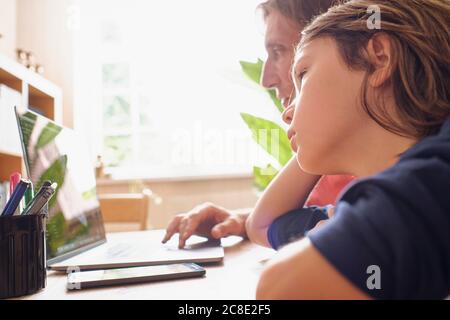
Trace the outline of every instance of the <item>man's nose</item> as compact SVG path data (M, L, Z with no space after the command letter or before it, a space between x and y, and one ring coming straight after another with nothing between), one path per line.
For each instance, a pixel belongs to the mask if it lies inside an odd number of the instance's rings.
M294 104L292 103L283 111L282 116L282 118L284 122L290 125L292 123L294 112Z
M276 88L279 82L278 77L275 71L275 69L273 65L269 60L264 63L261 80L260 82L263 87L267 89L271 89Z

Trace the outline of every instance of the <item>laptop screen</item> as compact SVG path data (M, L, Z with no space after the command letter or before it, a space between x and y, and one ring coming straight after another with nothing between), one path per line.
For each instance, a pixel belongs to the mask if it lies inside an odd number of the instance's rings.
M50 262L71 256L85 249L105 241L105 235L102 218L96 191L96 183L93 166L85 143L73 130L57 125L52 121L36 113L26 110L20 110L16 108L16 113L18 122L25 162L29 178L34 184L35 192L37 192L44 181L49 180L57 183L58 187L55 194L49 203L49 215L47 223L47 258Z

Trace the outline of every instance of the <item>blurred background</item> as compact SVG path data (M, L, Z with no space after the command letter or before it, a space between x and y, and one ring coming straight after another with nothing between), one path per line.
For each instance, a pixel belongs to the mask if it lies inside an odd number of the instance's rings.
M188 210L202 202L210 201L229 208L252 207L257 199L253 176L253 165L264 165L273 161L252 139L252 134L239 114L245 112L280 123L279 112L267 94L247 78L242 71L239 61L256 61L265 58L263 24L255 9L262 0L196 0L190 1L118 0L0 0L0 94L0 110L6 108L6 97L12 97L57 121L82 133L91 155L93 167L97 166L97 191L102 194L125 193L139 193L148 188L153 194L147 228L163 228L173 215ZM21 64L38 77L30 76L34 81L50 86L60 93L44 95L47 91L36 85L25 91L22 83L10 75L16 64ZM0 180L6 180L6 173L13 161L20 162L20 152L0 141L0 161L5 173L0 172ZM45 98L52 102L51 107L44 103Z

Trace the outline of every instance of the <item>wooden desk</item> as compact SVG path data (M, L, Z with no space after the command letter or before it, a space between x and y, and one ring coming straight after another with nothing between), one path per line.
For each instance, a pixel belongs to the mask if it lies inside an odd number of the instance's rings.
M36 294L21 298L25 300L32 299L149 299L177 299L181 300L190 299L196 300L235 299L254 299L258 277L265 261L273 255L276 251L258 246L238 237L229 237L221 240L225 250L225 257L223 263L205 266L206 272L205 277L129 285L73 291L67 292L66 287L67 274L50 271L47 278L47 287ZM163 229L154 231L139 231L148 233L149 241L155 241L160 242L164 233ZM124 237L127 233L108 234L108 239Z

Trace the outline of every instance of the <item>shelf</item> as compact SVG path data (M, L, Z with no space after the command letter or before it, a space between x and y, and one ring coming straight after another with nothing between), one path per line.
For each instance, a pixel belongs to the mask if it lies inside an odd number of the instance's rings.
M11 173L16 172L20 172L24 173L24 168L22 158L21 156L17 156L13 155L5 154L0 153L0 181L8 181L11 174Z
M61 96L61 92L60 88L51 82L40 75L27 69L27 68L13 60L1 54L0 55L0 70L3 70L0 73L4 73L7 75L5 79L12 78L13 82L18 81L26 83L35 88L39 90L46 95L53 97L57 97ZM16 86L18 91L22 92L22 90Z
M31 108L58 123L62 123L62 93L59 87L49 81L38 74L29 70L22 65L1 54L0 55L0 84L8 87L20 93L19 98L14 101L21 100L21 108ZM8 180L11 173L17 171L25 175L22 154L17 152L17 147L14 148L9 144L4 142L0 144L0 181ZM0 126L0 134L9 139L19 139L11 136L11 125ZM7 108L3 109L10 120L13 121L16 117L8 112L13 112L12 108L8 110L12 103L6 102L6 106L0 103L0 107Z
M22 80L19 79L14 76L5 70L1 68L0 69L0 83L5 85L19 92L22 92Z
M41 114L51 119L55 119L55 112L54 108L55 102L55 98L47 95L38 89L37 89L32 86L28 87L29 92L28 105L33 108L39 110Z

